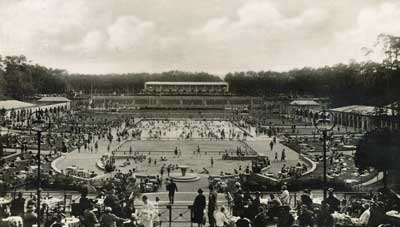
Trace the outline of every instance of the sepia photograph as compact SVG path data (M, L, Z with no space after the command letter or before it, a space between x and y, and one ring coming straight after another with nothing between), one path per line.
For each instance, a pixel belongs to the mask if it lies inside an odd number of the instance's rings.
M0 227L374 227L400 227L400 0L0 0Z

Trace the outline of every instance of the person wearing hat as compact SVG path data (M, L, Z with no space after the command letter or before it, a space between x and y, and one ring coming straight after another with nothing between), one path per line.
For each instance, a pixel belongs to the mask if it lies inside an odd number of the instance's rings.
M206 199L204 195L203 196L203 191L200 187L200 189L198 189L198 194L195 198L192 209L192 223L197 223L199 227L200 227L205 224L204 215L204 210L206 207Z
M294 223L295 220L293 216L290 212L290 206L286 205L285 205L281 207L280 214L278 220L277 227L291 227Z
M94 212L93 211L93 205L91 202L85 210L84 209L83 216L83 220L82 224L86 227L94 227L99 223L97 218Z
M214 185L210 185L209 188L208 206L208 210L207 214L210 227L214 227L215 226L215 222L214 213L217 209L217 195L218 195L213 186Z
M312 199L310 195L310 191L309 189L305 189L304 188L303 193L300 198L301 203L302 205L306 205L308 210L313 210L313 203Z
M298 213L298 223L300 227L305 227L310 226L312 227L313 225L313 212L310 210L309 210L307 205L306 204L302 204Z
M255 197L252 202L253 206L255 209L256 210L258 210L261 204L261 195L259 191L256 191L255 193Z
M223 205L219 210L215 212L214 216L215 224L216 227L224 227L225 225L226 224L230 222L226 215L225 211L225 207Z
M114 212L119 208L118 198L115 194L115 190L112 188L107 191L107 194L104 199L104 204L106 207L110 207Z
M156 197L155 200L154 205L153 203L154 207L154 218L155 226L156 226L160 225L160 216L159 218L160 212L160 204L159 206L160 202L160 198L158 197Z
M370 205L367 203L366 203L361 206L365 209L363 212L360 216L359 218L351 219L353 224L357 225L366 226L367 226L371 215L370 210Z
M289 205L290 201L290 195L286 185L283 185L281 188L281 193L279 197L281 202L283 206L288 205Z
M105 198L105 194L102 190L96 197L98 199L104 199Z
M326 203L329 205L330 213L334 213L335 211L339 211L340 209L340 201L334 194L334 190L333 188L329 188L328 191L328 197L326 199Z
M316 219L317 226L329 227L333 227L334 225L334 219L332 214L330 211L330 209L329 204L328 204L324 201L322 201L321 206L321 208L317 214Z
M257 211L257 215L255 217L253 223L254 227L266 227L269 223L269 218L268 213L267 215L268 210L264 209L261 207L259 207Z
M25 200L22 195L22 192L19 192L18 194L18 198L13 200L11 204L10 211L12 216L23 216L24 212Z
M167 188L169 200L171 204L174 204L174 200L175 192L179 191L177 186L171 178L169 184L167 184Z
M382 201L375 201L370 204L370 216L368 222L368 227L373 227L377 226L385 221L386 217L385 205L384 204Z
M141 208L138 213L138 218L139 216L140 220L144 227L153 227L154 218L156 213L156 211L153 203L151 203L146 195L144 195L143 197L142 195L142 200L143 204Z
M240 190L235 193L234 192L233 203L234 203L232 211L233 216L238 216L243 213L244 209L244 196L241 190Z
M27 208L29 206L33 206L32 207L36 205L37 204L37 200L35 195L33 196L32 197L32 198L28 200L27 204Z
M23 226L26 227L31 227L35 224L37 224L38 219L36 214L34 212L34 207L31 205L29 205L26 210L26 213L24 213L23 218Z
M84 211L90 207L91 203L91 202L87 197L88 193L88 189L87 188L84 190L82 190L81 195L81 199L80 197L79 204L80 214L83 215Z
M57 216L54 222L55 223L52 223L50 227L63 227L64 225L63 221L62 223L63 216L60 214L58 215Z
M102 215L100 219L100 223L102 227L116 227L116 222L119 221L127 221L127 220L116 216L116 215L112 213L112 208L110 207L105 207L105 211Z
M237 192L242 191L241 186L242 185L238 182L236 182L235 185L235 192Z
M245 218L243 212L242 214L241 212L240 217L236 222L235 225L236 223L236 227L251 227L251 223L249 219Z

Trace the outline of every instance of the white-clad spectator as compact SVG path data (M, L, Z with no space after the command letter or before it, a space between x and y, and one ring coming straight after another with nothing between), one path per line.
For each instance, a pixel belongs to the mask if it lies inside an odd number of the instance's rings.
M286 185L283 185L281 188L281 193L279 197L281 202L283 206L288 205L289 205L290 201L290 195Z
M369 204L365 203L367 204L363 204L363 208L365 209L363 213L361 214L359 218L353 219L352 218L353 223L364 226L367 226L370 218L370 208Z
M142 208L139 210L138 215L139 218L144 227L153 227L153 224L155 212L154 206L148 199L146 195L145 194L142 198L143 204Z
M156 226L160 225L159 210L159 206L160 198L158 197L155 198L154 207L154 225Z
M227 226L225 225L229 223L229 219L227 217L225 212L225 208L223 206L218 210L216 211L214 215L216 227L222 227Z

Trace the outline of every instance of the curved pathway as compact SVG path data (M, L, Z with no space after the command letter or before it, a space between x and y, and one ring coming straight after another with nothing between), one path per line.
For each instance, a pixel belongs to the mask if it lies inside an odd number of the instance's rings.
M356 187L363 187L368 186L377 182L383 179L383 172L379 172L377 176L367 181L357 185L354 186Z
M107 151L107 147L110 142L106 139L98 140L98 149L97 153L94 148L92 153L89 149L85 151L82 147L79 153L77 148L71 152L64 154L59 160L55 160L55 166L59 170L64 170L69 167L74 165L82 168L86 170L93 171L96 173L104 173L96 165L97 160L101 158L103 155L110 154L114 150L118 148L119 146L125 142L125 140L121 140L121 142L113 141L110 146L110 152ZM112 128L111 131L113 138L117 138L117 128ZM87 147L94 146L94 141ZM124 128L124 125L121 127Z

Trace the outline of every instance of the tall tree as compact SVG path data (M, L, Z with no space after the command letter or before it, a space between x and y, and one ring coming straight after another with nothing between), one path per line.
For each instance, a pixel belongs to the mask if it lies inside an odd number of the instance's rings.
M355 163L359 170L363 171L371 167L383 172L384 174L384 187L387 188L387 175L390 170L400 170L400 131L396 131L385 128L377 128L367 133L366 133L358 143L355 155Z
M386 98L390 104L390 108L393 112L393 115L400 117L400 93L398 84L400 83L400 36L396 36L387 34L382 34L378 36L378 43L382 44L382 48L385 55L383 62L383 66L385 70L386 80L387 82L385 88L387 89L386 93Z
M7 56L3 59L4 69L5 69L4 76L7 85L5 90L5 94L14 98L23 100L28 96L34 95L34 89L32 83L31 71L29 67L25 56Z

